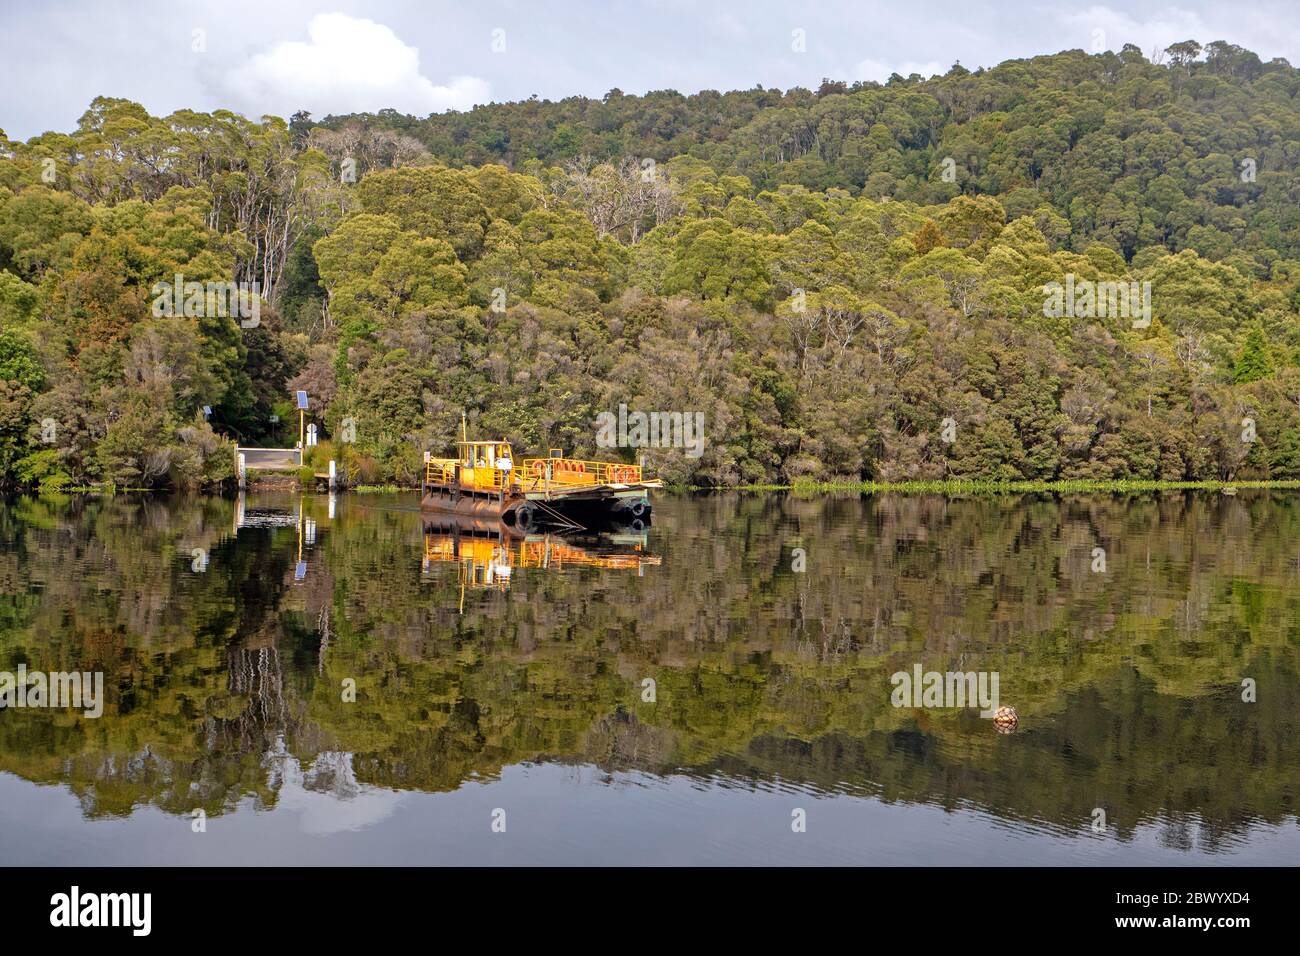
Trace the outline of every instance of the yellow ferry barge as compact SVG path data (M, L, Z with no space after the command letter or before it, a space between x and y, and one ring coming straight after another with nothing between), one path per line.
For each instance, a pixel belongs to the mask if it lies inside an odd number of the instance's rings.
M650 519L649 490L663 487L660 479L647 479L638 465L564 458L561 449L551 449L545 458L528 458L516 461L509 441L475 441L459 440L455 459L426 456L421 501L422 510L456 515L467 518L499 519L505 526L525 533L541 525L587 527L582 522L594 519L643 524Z

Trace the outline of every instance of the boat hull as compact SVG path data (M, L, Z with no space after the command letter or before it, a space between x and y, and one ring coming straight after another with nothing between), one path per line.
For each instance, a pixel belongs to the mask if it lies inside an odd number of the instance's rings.
M421 500L421 510L477 518L500 518L523 502L522 496L512 495L505 496L426 485Z
M644 483L553 488L539 491L516 488L503 493L468 489L434 483L425 483L420 506L425 512L498 522L524 532L541 525L569 522L588 527L611 521L649 523L651 508L648 491L658 484Z

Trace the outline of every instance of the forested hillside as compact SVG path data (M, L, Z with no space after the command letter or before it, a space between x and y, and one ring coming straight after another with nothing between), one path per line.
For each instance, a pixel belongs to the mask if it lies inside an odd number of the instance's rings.
M555 447L595 456L595 415L617 407L705 413L708 444L701 458L652 449L648 464L673 480L721 484L817 479L1300 479L1300 71L1229 45L1186 42L1149 63L1135 48L1095 56L1071 51L979 71L805 90L627 96L502 104L421 119L394 114L253 121L226 111L153 117L134 102L97 98L74 131L0 143L0 480L10 484L202 485L231 473L231 442L292 444L297 437L289 390L307 389L327 443L355 480L413 480L423 451L445 449L465 409L481 436L506 435L527 451ZM255 324L207 305L159 315L155 284L244 282L266 298ZM1047 289L1103 282L1144 291L1146 318L1103 309L1091 295L1053 311Z

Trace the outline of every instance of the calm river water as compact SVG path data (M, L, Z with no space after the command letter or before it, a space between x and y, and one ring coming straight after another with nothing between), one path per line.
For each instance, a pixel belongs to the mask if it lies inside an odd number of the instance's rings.
M0 673L103 675L102 716L77 709L11 705L0 710L0 864L580 864L584 863L1001 864L1293 863L1300 855L1300 508L1293 493L1242 490L1238 493L971 497L906 496L660 495L648 529L500 542L425 523L414 495L195 497L19 498L0 505ZM1003 734L974 707L893 705L893 673L925 671L997 674L1000 702L1018 712L1016 731Z

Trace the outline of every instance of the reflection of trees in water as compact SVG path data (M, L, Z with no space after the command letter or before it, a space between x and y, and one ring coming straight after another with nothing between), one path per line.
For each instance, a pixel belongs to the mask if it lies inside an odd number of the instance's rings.
M206 747L213 753L258 754L269 752L290 728L290 709L284 698L280 651L272 645L254 648L232 648L227 652L228 688L231 694L246 700L248 704L233 718L209 717Z
M317 613L316 622L316 630L320 637L318 660L318 669L323 670L330 644L332 615L328 606L322 606Z
M303 777L303 785L305 789L329 794L342 799L348 799L356 797L362 789L357 780L353 765L353 755L345 752L326 752L316 755Z
M671 732L663 728L643 723L625 711L619 710L596 721L590 728L579 757L609 771L665 767L672 758L674 741Z
M836 732L808 739L772 734L757 736L740 749L681 771L705 779L719 775L771 785L955 808L975 806L1002 817L1086 836L1094 807L1105 808L1109 827L1123 839L1132 839L1139 828L1149 827L1170 846L1196 845L1210 852L1232 846L1251 823L1293 821L1296 774L1291 742L1300 730L1300 697L1282 682L1295 676L1261 671L1262 683L1283 693L1277 707L1267 712L1242 710L1233 694L1185 700L1161 694L1131 669L1069 696L1059 717L1005 739L988 735L986 723L968 714L960 722L967 735L913 728L854 735Z
M1253 816L1279 822L1293 812L1300 771L1285 748L1300 729L1300 681L1289 623L1300 613L1300 573L1290 552L1300 519L1285 497L1244 493L1232 499L1208 496L951 499L763 496L665 497L650 544L664 562L640 578L586 569L521 572L507 593L471 594L461 615L455 575L421 574L419 514L355 509L321 530L305 582L293 583L296 535L266 530L220 539L229 517L207 499L170 502L171 521L109 502L0 520L0 553L17 554L2 578L19 595L0 634L0 659L86 661L90 646L112 671L109 711L97 727L37 715L40 733L0 720L0 767L93 793L96 812L149 800L179 813L199 800L213 813L247 792L275 800L291 755L306 787L345 795L368 784L441 791L528 759L591 762L604 768L725 775L744 785L786 784L944 806L977 805L999 815L1077 830L1100 805L1123 835L1144 821L1191 828L1199 845L1225 846ZM929 669L999 670L1002 698L1021 712L1022 732L1002 739L975 716L893 709L888 702L890 672L920 661ZM216 535L206 574L157 557ZM1260 680L1260 703L1243 708L1234 688L1246 674ZM790 548L807 548L808 572L791 572ZM1091 550L1107 549L1107 573L1090 572ZM357 680L357 703L339 701L344 678ZM646 676L658 682L654 704L639 698ZM124 770L139 744L150 756L133 772Z
M268 787L278 793L287 783L305 790L330 795L339 799L353 799L361 793L363 788L357 779L353 764L353 755L345 752L329 751L317 754L303 770L300 760L288 750L285 735L277 735L264 755L264 761L268 774Z
M842 619L833 624L825 619L819 621L819 632L816 636L800 637L795 644L795 653L802 658L825 663L841 659L858 648L858 642L853 634L848 622Z

